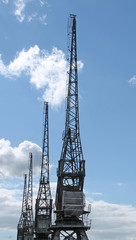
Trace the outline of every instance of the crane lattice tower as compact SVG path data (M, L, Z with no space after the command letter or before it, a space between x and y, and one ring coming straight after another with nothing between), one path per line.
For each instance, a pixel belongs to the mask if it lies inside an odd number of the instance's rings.
M35 239L33 237L34 229L33 212L33 168L32 153L29 154L30 160L29 174L28 183L28 188L27 197L26 212L26 216L24 226L25 224L24 229L24 239L22 240L31 240Z
M17 226L17 240L23 240L24 238L24 224L26 220L26 212L27 196L27 174L24 174L24 187L23 194L22 205L22 209L21 214L18 225Z
M46 102L44 102L44 127L43 140L42 157L41 172L40 181L37 199L36 200L36 204L35 208L36 212L35 217L35 226L36 238L37 240L46 239L50 239L49 235L51 233L49 229L51 224L52 206L52 202L50 185L49 176L49 136L48 117L48 103Z
M86 232L90 227L89 225L85 225L83 218L84 214L89 214L89 212L84 210L84 195L83 191L85 172L85 161L83 155L79 127L79 118L78 95L78 82L77 59L77 55L76 32L76 15L70 15L70 20L72 23L72 31L69 32L69 36L71 44L69 51L69 62L70 64L69 69L68 94L67 99L66 116L65 129L62 148L61 155L58 165L57 178L58 176L56 195L56 225L52 225L51 229L53 230L52 240L68 239L72 240L77 239L87 240L88 238Z

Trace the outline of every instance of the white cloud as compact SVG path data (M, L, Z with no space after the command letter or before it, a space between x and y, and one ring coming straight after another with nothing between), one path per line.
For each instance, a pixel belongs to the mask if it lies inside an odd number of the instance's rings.
M27 173L28 171L28 166L29 152L32 152L33 154L34 173L39 175L40 168L39 167L41 163L41 148L37 145L29 141L25 141L19 144L18 147L12 147L10 142L9 140L1 139L0 140L0 167L1 165L0 174L1 178L8 178L13 177L11 178L18 177L22 177L24 173Z
M34 1L30 0L15 0L13 1L15 9L14 12L14 14L17 18L19 22L23 22L27 16L28 22L31 22L34 18L38 20L44 24L46 24L46 15L41 16L37 14L39 13L38 12L34 13L31 13L28 17L27 15L26 8L28 4L28 3L33 2L33 4L33 5L37 3L39 4L39 7L43 7L46 3L47 6L47 2L43 0L32 2ZM6 2L8 0L2 0ZM38 4L37 6L37 11L38 9Z
M17 54L17 55L14 60L10 62L10 64L6 66L3 62L0 55L0 74L6 77L11 77L9 78L17 77L15 78L20 77L22 73L30 77L30 83L36 87L36 89L43 89L44 91L42 98L43 99L49 102L52 106L56 106L60 105L65 98L66 94L67 64L63 51L59 50L55 47L53 48L51 53L50 54L46 51L44 50L40 50L38 46L36 45L33 47L29 47L31 48L27 51L23 50ZM83 65L84 64L80 60L78 63L80 71L82 69Z
M35 19L36 20L37 20L43 24L45 25L47 24L46 20L47 16L46 14L42 15L41 14L40 10L46 5L47 8L47 1L43 0L35 0L37 1L29 0L12 0L11 3L11 7L14 8L13 13L16 17L19 22L22 23L26 18L28 22L30 22ZM9 0L1 0L1 2L5 4L9 4ZM36 7L36 11L38 12L33 12L34 7ZM29 16L28 14L27 7L29 10ZM29 6L28 8L28 4L29 2ZM31 6L30 4L31 2ZM39 13L40 11L40 15Z
M135 208L130 205L122 205L109 203L102 201L96 201L92 203L92 214L91 212L90 217L92 220L92 227L90 231L88 231L88 235L90 239L101 240L110 240L108 239L115 240L135 240L136 232L136 227L135 229L136 223L136 208Z
M6 76L7 74L7 68L4 64L1 58L2 57L0 53L0 74Z
M23 22L25 18L25 8L27 3L33 0L16 0L14 1L15 9L14 13L17 18L19 22Z
M136 85L136 75L133 76L133 77L128 80L130 81L128 81L130 85Z
M4 188L0 188L0 204L1 208L0 215L0 229L3 230L8 230L6 231L12 230L16 230L17 224L17 219L19 219L21 211L21 202L22 201L18 200L17 196L21 194L22 196L22 190L11 190Z

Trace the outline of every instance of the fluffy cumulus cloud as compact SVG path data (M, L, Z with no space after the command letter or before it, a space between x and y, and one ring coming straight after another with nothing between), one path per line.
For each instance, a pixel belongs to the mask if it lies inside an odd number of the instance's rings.
M53 106L57 106L61 104L64 99L66 95L66 85L67 73L66 75L67 69L67 62L64 55L63 51L59 50L55 47L52 50L50 54L46 51L44 50L40 50L38 46L36 44L34 47L30 47L27 51L23 49L22 51L18 53L14 60L10 62L7 66L3 63L1 55L0 58L0 74L6 77L15 78L17 78L21 76L21 74L24 74L30 77L30 83L34 85L37 89L42 89L44 90L43 97L42 95L43 100L47 101ZM80 71L83 67L83 64L80 60L78 63L79 69Z
M12 147L10 142L9 140L1 139L0 140L0 167L1 165L0 172L0 178L6 179L11 178L18 177L22 177L25 172L27 173L28 171L28 167L29 153L32 152L33 154L34 174L40 175L39 174L39 168L41 160L41 148L37 145L29 141L25 141L19 144L18 147Z
M0 230L5 230L9 231L12 230L16 230L17 223L17 219L19 219L19 215L21 211L21 201L16 197L21 194L22 194L22 190L17 190L2 188L0 186L0 206L3 206L1 207L0 216Z
M115 240L135 240L136 232L136 208L135 208L130 205L122 205L109 203L102 201L94 201L92 205L92 214L91 212L90 216L92 219L92 227L88 234L90 238L90 239L101 240L110 240L108 239Z

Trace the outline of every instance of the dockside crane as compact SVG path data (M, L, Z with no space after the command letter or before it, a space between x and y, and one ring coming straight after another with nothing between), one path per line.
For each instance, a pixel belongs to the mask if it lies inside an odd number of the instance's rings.
M32 153L29 154L30 162L29 170L28 185L27 199L26 210L26 216L24 224L24 239L22 240L32 240L34 239L33 235L34 233L34 229L33 212L33 158Z
M50 185L49 176L49 136L48 117L48 102L44 102L44 121L43 128L44 126L43 139L42 157L41 172L39 187L38 193L36 201L35 210L35 228L36 240L43 240L50 239L50 235L51 233L49 229L51 224L52 206L52 202Z
M27 174L24 174L24 188L23 192L22 207L21 214L17 227L17 240L23 240L24 238L24 224L26 220L26 212L27 196Z
M58 240L63 239L76 240L74 239L83 240L87 240L88 238L86 232L90 228L90 224L85 224L83 220L84 216L89 214L89 211L85 211L84 208L85 202L83 190L84 185L85 171L85 161L83 155L79 127L79 116L78 93L78 78L77 53L76 30L76 15L71 14L69 19L72 25L68 34L70 41L71 45L68 50L69 52L69 69L68 76L69 74L68 86L68 90L66 111L65 132L64 130L63 144L60 159L58 163L58 167L57 176L58 177L56 195L56 223L50 227L53 232L51 240Z

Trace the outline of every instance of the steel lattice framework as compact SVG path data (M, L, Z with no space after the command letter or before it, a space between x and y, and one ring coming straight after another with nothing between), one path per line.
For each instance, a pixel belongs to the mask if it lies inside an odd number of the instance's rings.
M26 212L27 196L27 174L24 174L24 187L23 194L22 205L22 209L21 214L18 225L17 226L17 240L23 240L24 230L24 224L26 220Z
M33 168L32 157L32 153L29 154L30 160L29 174L28 183L28 189L27 196L26 213L26 219L24 229L24 240L33 240L34 225L33 216Z
M68 91L66 113L65 131L64 134L63 143L60 160L59 161L57 174L58 178L56 196L56 213L57 217L56 220L56 224L50 228L54 231L52 237L53 240L58 240L62 237L61 239L82 239L87 240L86 230L90 228L90 226L85 226L83 222L83 214L88 214L89 212L84 212L84 198L83 189L85 173L85 161L83 157L82 147L81 143L79 127L79 117L78 94L78 81L77 58L77 54L76 31L76 15L70 15L70 21L72 21L72 31L69 32L69 36L71 44L69 51L69 72Z
M42 155L41 174L39 187L38 194L36 201L36 210L35 223L36 239L49 239L49 235L50 233L49 228L51 223L52 203L51 192L50 188L49 173L49 137L48 118L48 103L46 102L44 102L44 125L43 142Z

